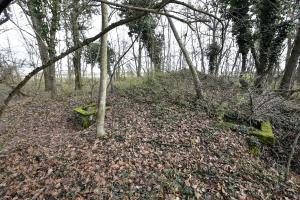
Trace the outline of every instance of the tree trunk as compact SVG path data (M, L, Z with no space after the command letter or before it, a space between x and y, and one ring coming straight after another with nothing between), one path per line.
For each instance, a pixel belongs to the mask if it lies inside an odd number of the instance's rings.
M141 77L142 62L142 43L141 39L139 39L139 43L138 56L138 61L137 72L137 76L140 77Z
M300 25L297 30L296 37L294 41L294 42L290 57L289 58L285 67L284 74L280 85L280 89L284 90L288 90L291 89L292 85L291 86L292 80L292 76L297 67L298 61L300 54Z
M67 49L69 49L71 45L70 46L69 35L69 23L70 19L68 18L68 14L67 10L68 6L68 0L64 0L63 3L63 23L64 23L63 25L65 33L65 40ZM72 69L70 60L70 56L67 56L67 63L68 77L68 81L70 84L72 77Z
M78 8L79 4L79 0L73 0L73 11L71 15L72 27L72 34L74 45L75 46L79 44L80 42L79 24L78 20L79 10ZM81 76L81 49L75 51L73 58L73 64L75 76L75 90L80 90L82 89Z
M55 51L56 34L58 27L59 20L60 16L60 2L57 0L51 2L53 5L49 8L52 16L49 20L49 24L43 21L43 17L47 15L46 12L46 8L44 8L43 2L28 1L27 4L28 9L32 22L33 28L35 32L39 48L41 59L44 66L47 62L55 57L56 49ZM44 69L45 89L47 91L51 91L51 95L52 97L56 96L55 68L55 64L51 64L48 69ZM49 38L45 31L45 27L49 32ZM38 9L43 7L44 9Z
M201 98L203 97L202 86L200 80L198 76L198 74L194 67L190 57L181 40L174 24L171 18L169 17L167 17L168 20L171 28L175 37L176 40L185 58L191 72L193 77L193 80L197 96L197 98Z
M98 109L96 123L97 135L98 137L102 137L106 135L104 127L105 118L106 104L106 98L107 78L107 61L108 39L108 35L106 32L101 39L101 61L100 59L101 66L100 85L99 90ZM102 32L107 26L108 28L108 5L104 3L101 3L102 19Z
M31 20L32 22L32 26L34 30L36 37L36 38L38 45L40 57L41 61L43 65L47 63L49 60L48 48L45 42L43 41L42 34L39 27L41 27L43 26L41 20L37 18L34 14L33 9L30 3L28 3L28 7L30 15ZM51 89L50 73L49 68L43 69L45 87L45 91L50 91Z
M297 70L296 79L297 85L299 85L300 87L300 58L299 60L298 69Z
M241 70L240 77L242 77L246 71L247 58L247 54L243 53L242 54L242 66Z
M239 56L240 52L239 49L236 54L233 66L231 72L232 76L234 73L234 71L236 67Z

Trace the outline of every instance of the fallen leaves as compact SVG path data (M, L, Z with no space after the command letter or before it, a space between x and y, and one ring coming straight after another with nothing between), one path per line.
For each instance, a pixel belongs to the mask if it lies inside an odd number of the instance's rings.
M106 123L108 138L101 140L96 137L95 126L82 130L76 124L76 117L71 110L82 103L83 99L69 99L68 102L62 101L43 101L33 100L29 103L12 106L7 112L1 123L1 130L5 130L0 136L0 141L4 150L0 158L0 196L4 199L122 199L220 199L228 198L235 199L264 199L268 197L296 199L299 195L298 187L292 183L286 185L280 181L280 173L274 169L268 170L265 164L249 155L244 137L229 131L223 131L216 128L216 122L201 113L169 104L156 104L136 103L124 97L114 96L108 100L113 103L112 110L108 111Z

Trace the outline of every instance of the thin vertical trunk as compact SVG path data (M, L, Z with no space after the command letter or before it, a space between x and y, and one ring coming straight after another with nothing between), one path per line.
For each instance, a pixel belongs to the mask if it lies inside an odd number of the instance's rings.
M294 41L293 47L291 53L291 54L288 60L285 68L283 77L280 85L280 89L284 90L288 90L291 89L292 85L292 76L297 67L298 61L300 54L300 25L297 30L296 37Z
M171 28L175 37L176 40L185 58L191 72L193 77L193 81L194 83L195 89L197 96L197 98L203 98L202 86L200 80L198 76L198 74L194 67L190 57L181 40L174 24L171 18L169 17L167 17L168 20Z
M98 108L96 124L97 134L98 137L102 137L106 135L106 133L104 127L105 119L106 103L106 99L107 79L107 61L108 57L107 53L108 47L108 33L107 33L102 36L101 41L101 53L100 51L101 59L100 61L101 65L100 85L99 90ZM104 3L101 3L102 19L102 32L108 25L108 5Z
M133 45L132 51L134 59L135 69L136 67L136 71L138 74L137 70L138 72L138 56L136 56L135 49ZM131 42L133 42L134 41L132 37L131 38Z
M139 42L138 57L138 61L137 72L137 76L140 77L141 77L142 62L142 42L140 38L139 37Z
M299 85L300 87L300 58L299 61L297 70L296 79L297 85Z
M237 63L240 53L240 51L238 50L235 57L234 63L232 69L231 74L233 74L236 67Z
M69 26L68 28L69 22L68 24L69 20L67 11L68 5L68 0L66 0L62 3L64 4L63 10L64 8L63 15L64 20L63 18L64 25L65 37L66 46L69 50L70 46L69 35ZM71 64L70 62L70 58L68 55L67 58L67 62L68 78L68 82L72 81L71 80L72 74Z
M73 10L71 16L72 35L73 41L75 46L79 44L80 42L79 21L78 23L79 11L79 0L73 0ZM75 51L73 57L73 65L75 76L75 90L80 90L82 89L81 76L81 49Z

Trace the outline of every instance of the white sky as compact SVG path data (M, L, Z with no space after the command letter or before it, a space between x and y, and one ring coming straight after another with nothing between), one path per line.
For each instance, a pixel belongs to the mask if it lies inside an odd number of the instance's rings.
M35 38L33 37L34 33L30 26L26 17L23 13L21 8L15 4L10 7L12 15L10 19L14 22L9 21L0 27L0 51L6 50L10 46L12 50L11 54L13 55L11 59L15 58L26 61L21 70L22 74L26 74L33 68L28 65L33 62L36 66L40 66L40 62L38 58L38 51ZM110 41L113 45L116 52L121 54L126 48L120 49L118 47L118 37L120 43L125 43L127 48L131 43L131 40L128 36L128 29L125 25L112 30L109 34ZM174 38L172 32L169 39L167 34L165 34L166 41L170 39L171 41L171 54L173 57L172 61L169 67L173 68L179 63L179 48ZM101 16L95 16L91 19L93 23L92 27L89 31L85 31L85 37L90 37L100 32L101 28ZM195 37L191 38L189 33L188 36L186 46L189 51L193 51L192 44L198 52L200 51L198 43ZM187 25L177 21L173 20L175 23L180 35L183 35L187 29L190 34L191 30L186 28ZM133 56L132 50L126 55L124 62L129 59L128 64L134 67ZM200 71L201 65L200 56L193 58L194 63ZM57 67L63 66L61 67L66 74L66 59L61 60L63 61L58 62ZM65 50L64 42L60 42L57 48L57 54L58 54ZM203 47L205 48L209 42L208 37L203 37ZM235 54L235 48L233 48L230 62L232 65ZM60 32L57 37L63 40L65 36L64 32ZM115 13L111 21L117 21L119 18L117 13ZM203 24L200 31L207 32L207 27ZM28 50L36 52L34 56L29 56ZM160 25L157 29L158 31L162 30L161 22ZM137 56L137 43L134 48ZM161 20L166 24L166 19ZM83 62L83 68L87 65ZM188 0L184 0L185 3L189 2ZM227 43L233 42L228 40ZM147 61L143 60L143 64ZM178 6L175 11L178 11ZM206 57L205 62L207 63Z

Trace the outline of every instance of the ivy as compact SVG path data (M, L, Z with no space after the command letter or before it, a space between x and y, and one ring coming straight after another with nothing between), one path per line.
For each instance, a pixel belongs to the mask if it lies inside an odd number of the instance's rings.
M147 50L152 61L155 65L157 70L159 70L161 62L161 56L163 40L163 36L155 33L155 29L157 25L157 19L153 16L151 14L147 14L147 15L136 21L128 23L127 25L129 29L129 36L131 37L134 35L138 35L146 46ZM125 0L123 4L139 7L145 7L150 8L158 2L157 0ZM120 15L123 17L128 18L138 14L140 12L135 10L123 9Z

